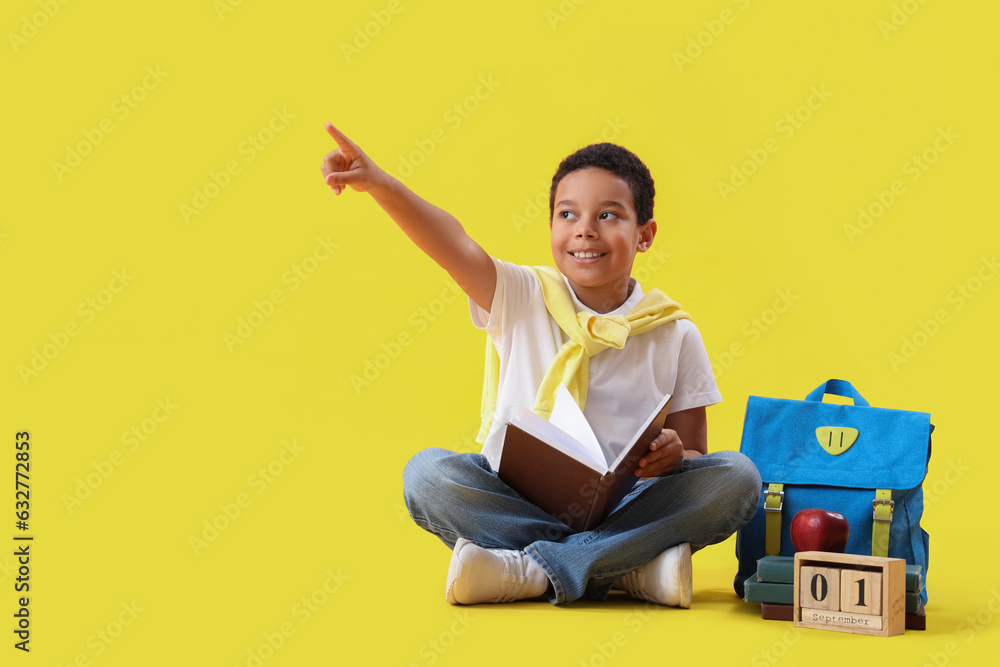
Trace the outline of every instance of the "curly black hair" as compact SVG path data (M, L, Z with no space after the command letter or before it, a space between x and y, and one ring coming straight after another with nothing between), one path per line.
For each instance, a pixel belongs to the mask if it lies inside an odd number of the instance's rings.
M564 177L573 172L588 168L598 168L606 170L623 180L630 188L633 198L633 206L637 215L637 222L641 226L653 217L653 205L655 193L654 182L648 168L635 154L619 145L605 142L587 145L562 160L552 180L549 199L550 213L550 221L553 217L556 190L558 185Z

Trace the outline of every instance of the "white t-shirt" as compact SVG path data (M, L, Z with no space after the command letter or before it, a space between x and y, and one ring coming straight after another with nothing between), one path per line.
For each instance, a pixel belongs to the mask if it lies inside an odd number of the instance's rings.
M698 329L688 318L663 324L650 331L629 338L622 349L608 348L590 358L588 392L584 413L599 441L609 462L614 459L664 395L673 395L670 413L715 404L722 400ZM568 339L546 309L538 280L528 268L493 259L497 270L497 284L489 314L470 300L470 311L475 326L486 331L497 349L500 360L497 407L492 426L481 451L495 471L499 467L504 425L533 405L538 388L558 351ZM632 293L622 306L606 315L626 314L645 296L637 280ZM576 309L597 313L581 303L570 288Z

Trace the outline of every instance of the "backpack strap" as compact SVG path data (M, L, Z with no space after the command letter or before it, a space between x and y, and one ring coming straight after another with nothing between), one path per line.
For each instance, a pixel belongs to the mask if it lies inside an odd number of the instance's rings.
M765 553L769 556L779 555L781 543L781 529L782 525L781 516L784 495L783 484L777 483L770 483L765 491L764 509L765 513Z
M872 556L887 557L890 534L890 528L894 507L894 502L891 497L893 492L889 489L876 489L876 498L872 500L873 510L872 549Z

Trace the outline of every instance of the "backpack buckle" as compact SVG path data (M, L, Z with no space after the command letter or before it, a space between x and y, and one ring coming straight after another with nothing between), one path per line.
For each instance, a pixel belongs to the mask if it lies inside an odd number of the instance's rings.
M891 522L894 510L894 501L890 499L881 499L877 498L872 500L873 512L873 520L881 522ZM889 513L887 518L880 518L878 515L878 505L889 505Z
M784 491L782 490L777 491L767 490L765 493L764 512L781 512L783 505ZM771 505L771 498L777 496L777 507Z

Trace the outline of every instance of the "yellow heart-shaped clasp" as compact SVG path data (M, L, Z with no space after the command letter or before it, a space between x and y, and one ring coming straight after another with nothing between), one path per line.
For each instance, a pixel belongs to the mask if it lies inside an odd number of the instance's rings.
M845 452L854 444L858 437L859 433L858 429L849 427L821 426L816 429L816 436L819 443L827 453L836 456Z

